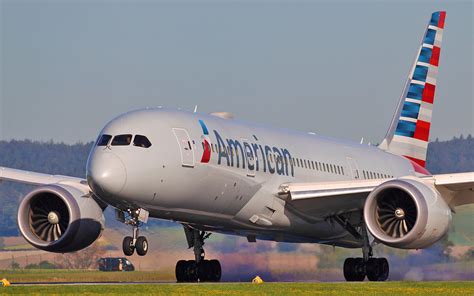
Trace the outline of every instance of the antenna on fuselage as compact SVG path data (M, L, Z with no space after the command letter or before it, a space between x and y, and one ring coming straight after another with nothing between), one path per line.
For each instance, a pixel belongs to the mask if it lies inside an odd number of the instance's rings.
M196 113L198 108L198 105L195 105L193 113Z

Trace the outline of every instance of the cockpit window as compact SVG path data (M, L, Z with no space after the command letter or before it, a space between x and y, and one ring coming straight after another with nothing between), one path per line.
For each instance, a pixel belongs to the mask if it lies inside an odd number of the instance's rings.
M136 135L133 141L133 145L136 146L144 148L148 148L152 145L151 143L146 136L140 135Z
M104 134L102 135L101 135L97 142L97 146L107 146L110 141L110 139L113 137L110 135Z
M111 145L114 146L125 146L130 145L132 139L132 135L130 134L126 134L122 135L118 135L113 138Z

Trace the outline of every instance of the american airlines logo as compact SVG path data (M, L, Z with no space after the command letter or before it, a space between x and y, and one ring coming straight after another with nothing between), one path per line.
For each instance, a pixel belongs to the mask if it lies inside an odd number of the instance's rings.
M217 165L228 165L226 166L246 169L257 172L261 171L279 175L294 176L294 168L290 152L285 148L272 147L268 145L264 145L257 143L252 143L245 140L223 139L217 130L213 130L217 145L216 146L218 156ZM202 138L204 150L201 162L207 164L210 160L212 149L208 129L202 120L198 120L201 126L204 134ZM254 136L255 140L259 140Z

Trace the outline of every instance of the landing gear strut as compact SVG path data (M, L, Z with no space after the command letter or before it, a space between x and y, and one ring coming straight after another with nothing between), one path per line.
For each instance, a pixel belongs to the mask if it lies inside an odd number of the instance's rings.
M221 266L218 260L205 260L205 252L203 248L204 242L210 235L210 233L193 229L186 225L183 225L185 232L189 248L193 248L195 260L181 260L177 262L175 271L177 282L195 282L199 280L201 282L216 282L220 281L221 275Z
M364 223L360 224L359 231L348 222L348 220L338 216L336 221L355 237L363 240L363 245L362 250L363 254L363 258L347 258L344 262L343 271L346 281L363 281L367 275L369 281L383 281L387 280L389 273L389 265L386 258L373 258L373 253L366 227Z
M139 256L145 256L148 250L148 244L147 240L145 236L139 236L139 227L144 223L146 223L148 216L148 212L143 209L133 210L127 210L127 218L124 212L118 212L118 219L126 224L133 226L133 236L128 236L124 237L122 245L123 253L127 256L132 256L135 250Z

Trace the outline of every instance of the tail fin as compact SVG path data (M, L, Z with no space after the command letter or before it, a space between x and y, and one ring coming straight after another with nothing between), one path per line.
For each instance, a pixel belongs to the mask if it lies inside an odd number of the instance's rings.
M403 156L425 168L426 157L433 106L441 43L446 12L441 11L432 13L431 19L422 40L421 45L408 77L401 99L385 138L378 147L394 154Z

